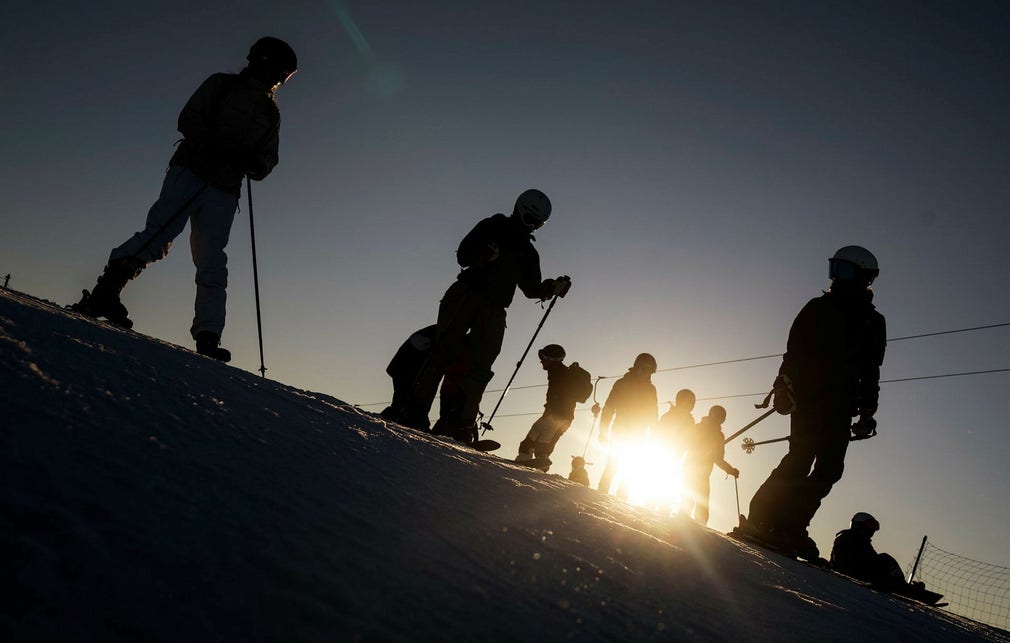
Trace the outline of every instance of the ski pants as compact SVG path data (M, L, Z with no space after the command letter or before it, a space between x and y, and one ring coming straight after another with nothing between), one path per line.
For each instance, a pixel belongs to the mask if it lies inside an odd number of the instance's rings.
M173 164L164 179L159 198L149 210L144 228L110 253L110 261L134 258L145 266L166 257L175 238L184 230L186 223L190 221L190 244L193 262L196 268L195 282L197 287L194 316L191 333L194 339L201 331L209 331L220 337L224 329L226 312L227 258L225 251L238 202L238 196L208 184L187 168Z
M552 454L557 442L571 425L573 418L568 418L545 411L543 415L533 424L526 437L519 445L519 453L524 454L531 454L535 457L546 457Z
M483 394L493 375L491 368L501 349L506 326L506 310L500 306L489 303L478 294L473 292L461 281L456 281L446 291L439 305L436 337L429 358L417 378L413 395L414 411L423 415L429 414L439 384L448 366L457 360L465 349L468 353L460 383L463 399L459 419L464 427L475 423ZM460 427L446 427L453 430Z
M803 534L833 485L841 479L844 468L844 460L849 442L851 418L846 412L815 407L803 412L800 407L791 415L791 432L788 452L752 497L748 520L793 535Z
M684 485L681 498L680 513L685 516L690 516L693 510L695 521L702 525L707 525L709 517L710 481L712 470L711 464L708 468L698 467L687 467L684 476Z

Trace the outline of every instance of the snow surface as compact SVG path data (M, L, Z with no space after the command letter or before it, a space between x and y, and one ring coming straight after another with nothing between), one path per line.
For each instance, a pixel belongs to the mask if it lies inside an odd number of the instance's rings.
M0 290L0 389L2 396L0 523L5 590L0 633L4 641L363 641L386 640L431 641L695 640L708 641L1008 641L1010 633L866 589L803 564L753 548L684 520L660 517L565 480L399 427L327 395L298 390L205 358L168 343L84 319L22 294Z

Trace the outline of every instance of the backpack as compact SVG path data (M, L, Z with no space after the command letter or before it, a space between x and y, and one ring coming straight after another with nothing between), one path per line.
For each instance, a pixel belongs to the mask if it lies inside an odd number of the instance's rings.
M581 367L577 362L573 362L568 369L568 388L571 396L576 402L581 403L586 401L593 392L593 386L590 373Z

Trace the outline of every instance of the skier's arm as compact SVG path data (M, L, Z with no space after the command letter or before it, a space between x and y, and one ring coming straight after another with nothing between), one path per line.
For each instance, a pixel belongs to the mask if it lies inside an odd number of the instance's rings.
M517 285L526 297L533 299L539 299L544 300L553 297L555 290L555 279L542 279L542 274L540 266L539 255L530 243L522 255L520 268L521 272Z
M275 105L267 103L274 113L270 116L271 126L267 133L256 142L255 147L249 157L246 168L247 175L253 180L261 180L268 176L274 167L278 164L279 158L278 152L279 146L280 114Z
M880 368L882 364L886 347L886 324L883 316L874 311L869 320L869 330L866 340L867 344L864 348L863 359L859 365L857 399L857 409L860 416L872 417L878 407Z

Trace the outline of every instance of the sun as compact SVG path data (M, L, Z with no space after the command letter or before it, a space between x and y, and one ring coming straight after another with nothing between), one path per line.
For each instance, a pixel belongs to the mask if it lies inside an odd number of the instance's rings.
M639 440L631 441L615 447L610 454L621 463L615 481L621 495L627 492L627 501L631 504L667 512L676 511L679 505L682 481L680 460L669 447L656 440L646 437Z

